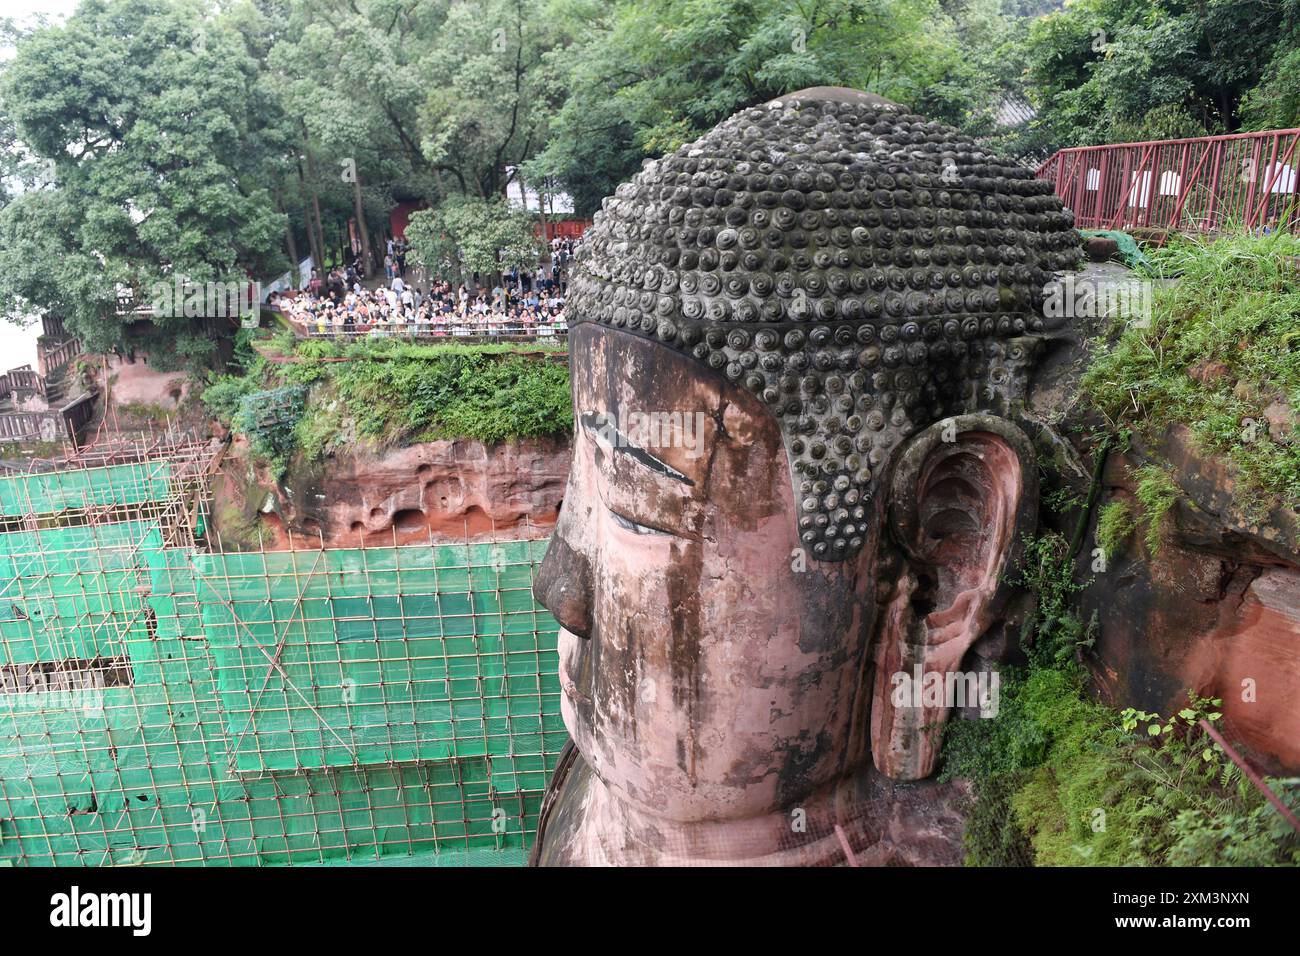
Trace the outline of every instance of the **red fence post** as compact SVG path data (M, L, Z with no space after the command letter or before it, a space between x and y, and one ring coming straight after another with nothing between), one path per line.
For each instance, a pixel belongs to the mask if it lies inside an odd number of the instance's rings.
M1300 821L1256 772L1227 742L1214 728L1208 720L1200 718L1199 725L1224 751L1227 756L1239 767L1249 780L1299 834L1300 832Z

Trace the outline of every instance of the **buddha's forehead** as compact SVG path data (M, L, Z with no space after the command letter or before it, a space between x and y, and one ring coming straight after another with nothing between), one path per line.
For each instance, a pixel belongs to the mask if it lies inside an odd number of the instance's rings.
M1059 200L1029 169L995 158L972 140L874 96L820 88L740 112L695 142L651 163L606 201L578 256L568 311L573 322L594 322L642 336L683 353L758 397L781 425L794 481L801 538L815 557L830 561L855 553L862 544L867 501L900 439L947 413L974 409L1013 376L1033 333L1045 330L1040 301L1054 272L1077 262L1077 237Z

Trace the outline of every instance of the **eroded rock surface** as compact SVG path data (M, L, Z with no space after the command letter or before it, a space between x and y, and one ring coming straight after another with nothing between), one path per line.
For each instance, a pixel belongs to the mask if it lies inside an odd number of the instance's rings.
M1189 689L1203 696L1221 697L1228 735L1249 750L1262 769L1277 773L1300 771L1300 621L1300 520L1295 512L1276 504L1259 515L1249 515L1234 498L1235 480L1228 463L1195 447L1186 428L1175 428L1156 448L1140 448L1109 460L1102 483L1110 496L1132 496L1132 470L1152 456L1171 463L1181 494L1164 526L1161 547L1153 556L1136 535L1125 553L1110 561L1084 594L1085 613L1097 613L1100 630L1098 650L1102 688L1113 704L1169 713L1178 709Z
M227 508L246 521L255 521L270 537L266 547L316 547L323 540L327 547L418 543L423 541L474 540L505 532L512 538L544 537L549 534L560 508L570 459L568 438L515 440L491 445L470 439L431 442L383 451L361 450L317 464L292 466L281 483L262 473L246 481L247 462L236 454L239 463L228 471L222 486ZM226 520L227 528L242 522Z

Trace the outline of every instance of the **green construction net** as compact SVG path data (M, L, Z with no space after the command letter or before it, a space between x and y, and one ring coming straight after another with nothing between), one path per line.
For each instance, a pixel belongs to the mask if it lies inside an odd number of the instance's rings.
M544 781L544 735L558 728L546 725L547 700L558 700L559 686L549 660L556 625L531 599L532 568L540 558L543 542L518 541L501 544L201 555L196 560L204 632L215 653L218 686L237 771L290 770L400 761L486 758L500 790L537 789Z
M0 479L0 517L49 514L69 509L100 508L165 500L171 490L172 467L166 459L127 464L10 476Z
M124 466L0 480L0 504L40 498L39 513L23 506L0 534L0 865L419 863L441 865L508 865L521 863L535 827L540 797L566 735L559 714L554 620L530 598L532 577L545 541L229 554L163 544L178 537L162 524L186 509L128 512L132 520L116 520L104 488L121 487L136 505L177 493L167 470L147 461L126 478Z

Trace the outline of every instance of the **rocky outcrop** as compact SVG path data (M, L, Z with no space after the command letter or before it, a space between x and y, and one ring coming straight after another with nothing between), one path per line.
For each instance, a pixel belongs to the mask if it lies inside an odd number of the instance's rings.
M1137 534L1125 553L1108 561L1083 595L1086 614L1097 614L1100 687L1113 704L1169 713L1178 709L1188 691L1223 699L1224 726L1231 741L1244 747L1261 767L1275 773L1300 770L1300 630L1300 515L1275 503L1258 514L1247 514L1234 496L1235 478L1227 462L1197 450L1186 429L1177 427L1157 447L1140 447L1109 459L1102 481L1107 497L1132 495L1134 469L1149 459L1169 462L1181 494L1162 527L1160 548L1153 554Z
M1116 707L1175 713L1186 700L1188 691L1223 699L1223 726L1232 744L1244 749L1261 770L1294 774L1300 766L1300 609L1300 515L1276 501L1245 503L1232 462L1198 447L1189 429L1178 424L1156 442L1110 453L1093 498L1092 522L1078 545L1078 579L1090 581L1082 596L1083 619L1097 619L1097 643L1089 657L1101 696ZM1089 497L1095 444L1084 437L1097 426L1080 394L1079 381L1108 322L1101 316L1068 324L1049 345L1037 367L1022 427L1034 437L1040 460L1066 492L1082 503ZM1153 554L1144 542L1145 527L1133 536L1123 552L1097 564L1096 523L1105 502L1128 498L1137 513L1135 471L1153 461L1168 467L1179 496L1161 528L1161 545ZM1290 436L1290 407L1269 407L1259 425L1276 441ZM1127 270L1110 263L1089 265L1079 276L1092 281L1126 281ZM1187 369L1188 376L1204 384L1226 375L1226 366L1207 359ZM1076 509L1057 530L1073 537Z
M195 389L201 390L201 386L184 370L162 371L150 365L147 356L139 353L132 361L113 354L96 357L98 383L102 391L106 391L112 404L118 408L145 407L151 410L174 413Z
M1187 428L1176 425L1156 442L1108 455L1087 531L1078 553L1079 579L1090 582L1081 597L1084 620L1096 617L1098 641L1090 656L1101 694L1113 705L1167 713L1178 711L1189 691L1223 699L1224 731L1261 769L1278 774L1300 771L1300 616L1300 515L1276 501L1245 503L1231 462L1197 446ZM1036 439L1040 457L1079 501L1088 498L1094 445L1083 438L1094 427L1077 385L1089 361L1091 345L1105 324L1100 320L1081 320L1065 328L1036 371L1024 426ZM1161 546L1152 554L1140 532L1098 571L1095 551L1096 522L1102 505L1117 498L1134 501L1136 469L1153 461L1167 466L1180 495L1161 527ZM1290 409L1272 408L1263 424L1275 440L1288 436ZM1203 383L1222 376L1227 370L1207 360L1188 369L1189 376ZM1088 266L1084 273L1111 280L1124 277L1121 266Z
M549 534L560 508L569 467L569 443L566 437L509 441L490 445L471 439L431 442L380 451L358 446L351 452L316 463L295 462L281 482L272 481L264 472L252 471L238 439L219 494L218 529L224 536L232 530L246 540L250 521L263 529L266 547L349 547L483 539L505 531L513 538L543 537Z

